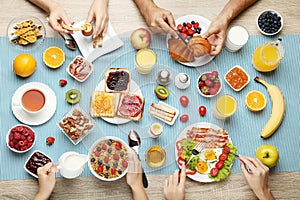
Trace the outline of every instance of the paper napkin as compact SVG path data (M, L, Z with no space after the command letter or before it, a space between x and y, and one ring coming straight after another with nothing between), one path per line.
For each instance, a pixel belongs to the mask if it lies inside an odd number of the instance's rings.
M76 42L78 46L80 51L85 59L86 59L90 62L92 62L98 58L99 57L115 50L119 48L124 45L123 41L118 37L113 28L110 22L108 22L108 28L106 33L103 39L103 43L102 47L99 47L93 48L93 45L92 36L87 37L82 35L81 31L75 31L72 35ZM81 27L85 22L86 21L81 21L73 25L73 27Z

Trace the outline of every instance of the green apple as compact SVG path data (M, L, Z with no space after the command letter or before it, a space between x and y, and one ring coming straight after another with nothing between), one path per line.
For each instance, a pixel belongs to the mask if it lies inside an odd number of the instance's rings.
M270 168L276 166L277 163L279 159L279 153L276 147L272 145L268 144L267 144L260 146L256 151L256 156L262 163Z

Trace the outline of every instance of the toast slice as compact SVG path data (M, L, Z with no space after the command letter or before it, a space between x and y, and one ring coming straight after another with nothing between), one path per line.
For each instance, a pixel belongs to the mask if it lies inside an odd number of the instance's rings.
M105 75L105 92L114 93L128 93L130 90L130 81L131 75L130 71L126 68L110 68L106 70Z
M116 99L115 94L103 92L104 91L97 91L97 90L92 93L90 105L90 113L91 117L108 117L112 118L115 116L116 110Z
M117 116L124 118L130 119L135 121L139 121L142 119L142 115L144 107L144 102L145 100L143 96L138 94L128 94L122 93L124 94L121 94L117 111Z

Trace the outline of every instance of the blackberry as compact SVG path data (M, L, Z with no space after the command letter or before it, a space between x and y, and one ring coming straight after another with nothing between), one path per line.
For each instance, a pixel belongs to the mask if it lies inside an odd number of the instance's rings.
M91 162L95 162L95 158L91 158Z

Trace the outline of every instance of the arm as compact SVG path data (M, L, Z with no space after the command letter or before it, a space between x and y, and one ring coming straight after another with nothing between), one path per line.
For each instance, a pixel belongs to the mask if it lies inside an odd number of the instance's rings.
M94 19L95 21L95 27L93 35L94 40L100 33L103 37L107 30L109 18L108 11L108 0L94 0L90 7L90 8L87 19L86 20L87 23L91 23Z
M249 185L258 198L262 200L272 200L276 199L274 198L268 185L269 169L269 168L264 165L260 160L256 158L252 158L244 156L240 156L241 164L241 169ZM251 172L247 171L246 165L250 168Z
M55 175L56 171L56 165L52 165L52 163L47 163L45 166L41 167L39 167L37 171L38 177L39 186L39 190L34 199L35 200L45 200L49 198L55 186L56 179Z
M184 164L183 165L181 171L181 173L179 173L179 170L175 170L174 174L170 175L170 177L169 178L165 180L164 189L164 196L166 200L184 200L185 198L185 188L186 172L186 168Z
M215 19L213 19L206 33L204 33L203 37L208 39L212 46L211 55L214 56L218 55L221 51L222 47L224 44L226 36L226 32L230 22L238 15L244 10L258 0L230 0L224 7L222 10Z
M64 9L57 3L55 1L49 0L29 0L29 1L42 9L49 14L49 23L52 28L57 31L61 32L65 31L61 26L62 21L64 24L69 25L71 24Z
M134 0L135 3L143 16L145 20L147 25L150 27L153 32L158 33L160 32L169 33L176 37L176 32L175 34L176 27L175 23L174 18L171 12L162 8L158 7L153 1L154 0Z
M133 197L134 200L148 200L148 198L143 186L142 179L142 167L141 163L136 154L135 151L131 150L131 153L129 159L128 172L126 177L127 183L130 187L132 191Z

